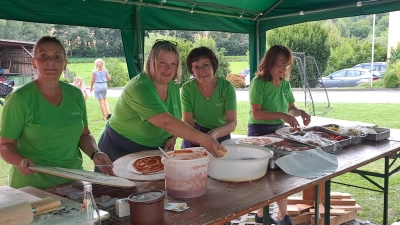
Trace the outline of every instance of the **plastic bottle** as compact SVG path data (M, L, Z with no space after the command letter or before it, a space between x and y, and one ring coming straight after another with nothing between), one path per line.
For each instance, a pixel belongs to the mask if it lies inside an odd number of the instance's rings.
M93 197L92 190L92 185L88 184L84 186L84 198L82 206L81 215L81 225L97 225L101 224L100 216L98 208Z

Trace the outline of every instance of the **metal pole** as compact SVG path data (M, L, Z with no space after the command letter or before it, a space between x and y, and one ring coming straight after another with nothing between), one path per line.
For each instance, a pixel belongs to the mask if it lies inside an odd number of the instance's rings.
M375 33L375 19L376 15L374 13L373 18L373 26L372 41L372 55L371 70L371 74L370 85L372 88L373 77L373 73L372 73L374 70L374 49Z

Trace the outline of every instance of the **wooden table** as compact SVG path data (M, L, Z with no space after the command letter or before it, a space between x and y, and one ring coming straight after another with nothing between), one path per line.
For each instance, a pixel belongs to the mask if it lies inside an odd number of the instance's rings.
M338 161L338 168L335 173L312 180L288 175L280 170L268 170L267 174L260 179L250 182L236 183L222 182L208 177L208 192L203 196L192 199L174 199L167 197L170 202L186 202L190 208L187 211L179 213L165 211L165 224L175 225L184 224L222 224L235 219L245 214L268 205L278 200L319 184L325 182L327 186L326 191L330 193L330 179L351 171L382 158L389 160L388 156L400 151L400 142L387 140L377 142L365 141L361 144L349 146L337 153ZM126 198L131 194L146 191L164 189L164 181L156 181L152 182L138 182L137 187L128 189L103 186L99 185L93 185L93 192L96 197L106 194L118 198ZM130 220L129 216L120 218L115 214L115 206L111 206L107 208L99 208L110 212L109 224L130 224ZM400 132L393 130L392 133L396 133L395 136L399 136ZM49 192L55 193L55 188L49 188ZM385 185L388 185L389 175L385 180ZM387 194L386 192L385 203L387 206ZM330 215L329 212L324 215ZM385 168L385 173L388 172ZM73 185L80 185L76 183Z

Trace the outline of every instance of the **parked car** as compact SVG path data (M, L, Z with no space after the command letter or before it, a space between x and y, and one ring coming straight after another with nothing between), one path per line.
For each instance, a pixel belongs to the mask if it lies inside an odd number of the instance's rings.
M249 87L250 83L250 69L248 68L244 69L242 71L239 75L244 79L246 86L247 87Z
M318 86L322 88L322 83L325 88L336 87L354 87L364 82L370 82L371 77L371 75L373 80L381 79L382 77L379 72L375 71L371 71L367 69L357 68L347 68L349 69L345 69L337 71L329 75L324 77L318 82Z
M382 76L386 70L387 66L388 66L386 62L374 62L373 65L373 69L374 71L378 71ZM351 68L362 68L371 70L371 63L362 63L354 66Z

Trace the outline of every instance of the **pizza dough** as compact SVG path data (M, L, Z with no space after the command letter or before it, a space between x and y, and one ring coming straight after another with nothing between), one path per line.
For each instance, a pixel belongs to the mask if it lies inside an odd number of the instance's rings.
M149 155L151 156L147 156L131 160L127 165L127 170L133 173L147 175L153 174L160 173L164 171L164 166L161 162L161 156L159 155ZM134 164L135 165L141 167L139 168L135 168ZM155 170L157 171L152 171Z
M270 137L249 137L245 138L241 138L236 141L235 144L247 144L259 146L264 146L277 142L277 141L281 141L282 139Z

